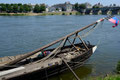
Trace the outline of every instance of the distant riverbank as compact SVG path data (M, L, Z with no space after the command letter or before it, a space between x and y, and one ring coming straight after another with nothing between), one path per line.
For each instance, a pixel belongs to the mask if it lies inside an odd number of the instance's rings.
M80 13L76 11L71 11L73 12L51 12L37 13L0 13L0 16L39 16L52 15L82 15Z

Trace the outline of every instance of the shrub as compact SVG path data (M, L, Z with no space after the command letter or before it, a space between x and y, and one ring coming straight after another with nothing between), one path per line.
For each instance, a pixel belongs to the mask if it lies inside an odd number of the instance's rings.
M76 15L81 15L81 13L79 12L77 12Z
M72 13L69 14L72 15Z
M62 13L62 15L65 15L65 13Z
M117 73L119 73L120 75L120 61L118 61L116 69Z

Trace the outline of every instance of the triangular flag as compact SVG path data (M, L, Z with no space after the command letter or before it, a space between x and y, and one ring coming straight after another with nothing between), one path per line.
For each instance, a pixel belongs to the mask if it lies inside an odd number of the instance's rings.
M119 20L115 17L113 17L109 19L108 20L116 25L112 26L113 27L114 27L118 26L119 22Z

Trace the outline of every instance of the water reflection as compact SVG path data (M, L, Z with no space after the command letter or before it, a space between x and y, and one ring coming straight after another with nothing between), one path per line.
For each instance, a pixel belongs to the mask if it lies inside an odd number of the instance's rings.
M93 69L92 65L88 64L90 65L86 64L74 70L76 74L77 74L80 79L86 78L87 77L92 73L92 69ZM50 78L49 80L76 80L73 74L72 75L72 71L71 73L68 69L67 71L65 71L61 73L58 75L56 75Z

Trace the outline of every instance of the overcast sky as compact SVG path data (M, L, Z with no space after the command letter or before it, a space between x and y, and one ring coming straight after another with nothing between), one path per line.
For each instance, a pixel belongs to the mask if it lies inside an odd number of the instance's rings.
M25 3L38 4L44 3L50 5L61 3L63 3L67 1L70 1L70 3L74 3L73 4L78 2L79 3L83 3L88 2L92 4L92 5L100 2L101 3L104 5L106 5L115 4L120 5L120 0L0 0L0 3L23 3L24 4Z

